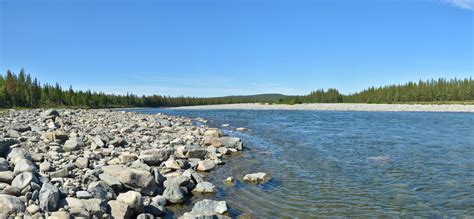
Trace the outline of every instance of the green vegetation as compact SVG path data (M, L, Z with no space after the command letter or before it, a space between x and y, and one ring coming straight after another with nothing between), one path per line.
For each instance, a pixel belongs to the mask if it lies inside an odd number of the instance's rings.
M101 92L85 91L77 91L70 88L65 90L58 83L54 85L48 84L41 85L39 81L28 74L22 68L18 75L8 70L4 76L0 74L0 108L21 107L31 108L36 107L57 107L90 108L135 107L160 107L239 103L282 103L287 104L310 103L432 103L440 104L447 103L474 104L474 82L473 78L465 79L454 79L450 80L442 79L426 81L412 82L401 85L393 85L376 88L372 87L360 92L348 95L341 94L337 89L319 90L312 92L308 95L298 96L286 96L279 94L268 94L245 96L232 96L207 98L187 97L175 97L156 95L140 97L134 94L120 95L106 94Z

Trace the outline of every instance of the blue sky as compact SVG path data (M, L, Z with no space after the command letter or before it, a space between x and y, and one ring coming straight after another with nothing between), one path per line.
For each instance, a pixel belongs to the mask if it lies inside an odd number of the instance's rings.
M19 0L0 0L0 69L3 73L8 69L18 72L21 67L43 82L58 82L64 87L71 85L76 89L89 89L111 93L154 94L196 96L214 96L263 93L305 94L315 89L335 87L345 93L355 92L373 85L377 86L421 79L444 77L448 78L473 76L473 0L327 0L323 1L295 0L168 0L164 1L138 0L120 1L58 0L35 1Z

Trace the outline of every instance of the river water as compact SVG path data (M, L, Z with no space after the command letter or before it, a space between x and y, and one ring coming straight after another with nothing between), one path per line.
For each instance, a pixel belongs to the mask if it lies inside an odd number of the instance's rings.
M191 117L201 117L209 120L207 126L220 128L228 134L242 138L245 148L244 152L226 159L227 164L210 173L207 179L218 186L217 194L193 197L194 200L209 198L228 201L231 216L250 216L254 218L300 218L334 216L357 217L377 217L408 216L437 217L442 216L453 217L474 216L474 113L372 112L283 111L257 110L196 110L152 109L148 108L131 110L143 113L161 113ZM267 172L272 178L268 183L261 185L246 184L242 181L243 175L252 172ZM227 186L221 182L228 176L233 176L240 180L235 186ZM231 132L237 127L245 127L251 129L247 132ZM228 122L229 127L221 127ZM190 207L183 207L183 211Z

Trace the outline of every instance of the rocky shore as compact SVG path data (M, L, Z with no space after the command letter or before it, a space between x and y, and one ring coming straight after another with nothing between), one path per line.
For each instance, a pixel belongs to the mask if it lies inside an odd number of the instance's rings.
M194 194L216 192L216 186L207 181L202 172L212 171L230 155L242 149L243 145L239 138L224 136L218 129L194 126L191 119L158 114L152 115L106 110L10 110L0 114L0 218L143 218L166 217L168 206L182 203ZM186 213L180 218L226 218L227 206L225 201L217 201L205 199L194 204L192 211Z
M249 103L242 104L231 104L211 105L193 106L177 107L172 109L214 110L287 110L307 110L330 111L369 111L406 112L467 112L474 113L474 105L450 104L373 104L340 103L325 103L303 104L288 105L284 104L271 104Z

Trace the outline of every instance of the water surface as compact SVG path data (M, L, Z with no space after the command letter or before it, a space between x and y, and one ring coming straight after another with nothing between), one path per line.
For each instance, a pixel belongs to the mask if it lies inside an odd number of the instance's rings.
M226 159L227 163L209 174L208 180L216 184L219 192L213 195L193 197L193 199L209 198L226 200L231 208L231 215L250 215L256 218L281 217L350 216L367 217L416 216L431 217L446 216L451 217L474 216L474 113L350 112L229 110L184 110L162 109L134 109L145 114L161 112L166 114L205 118L209 120L208 126L220 128L231 135L241 137L246 147L244 152ZM258 171L266 172L272 176L272 180L263 185L253 185L242 182L243 174ZM221 182L228 176L233 176L241 181L234 186L227 186ZM237 127L248 127L250 132L229 132ZM226 123L230 124L229 128L220 126Z

